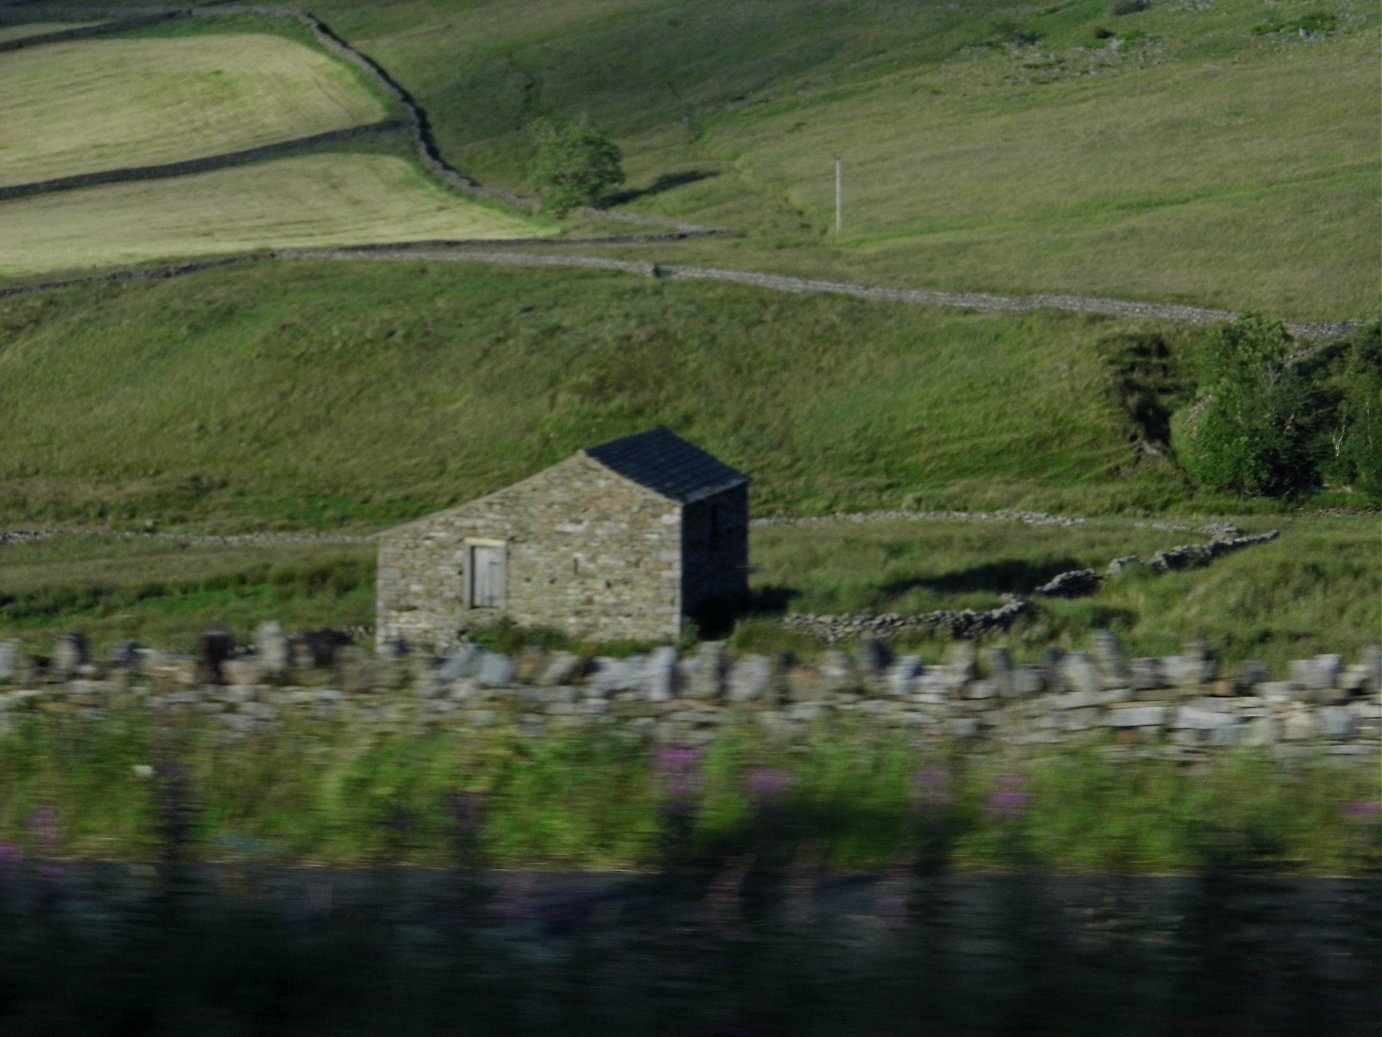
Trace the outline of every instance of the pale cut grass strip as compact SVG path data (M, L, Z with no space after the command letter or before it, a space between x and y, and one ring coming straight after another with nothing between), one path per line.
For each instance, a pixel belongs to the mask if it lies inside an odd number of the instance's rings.
M212 255L249 250L446 238L468 240L531 237L551 232L548 226L461 198L430 181L404 159L385 155L322 154L296 157L169 180L123 183L22 199L0 205L0 274L12 275L78 267L136 263L163 258Z
M241 33L169 39L96 39L46 45L3 55L0 73L0 184L11 185L101 170L179 161L253 147L380 120L388 115L384 102L369 93L352 72L325 54L275 35Z

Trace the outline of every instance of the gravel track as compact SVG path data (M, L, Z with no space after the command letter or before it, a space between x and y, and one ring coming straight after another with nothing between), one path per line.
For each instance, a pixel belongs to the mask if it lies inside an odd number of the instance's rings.
M387 261L471 263L540 268L575 268L618 272L659 279L710 280L797 294L814 293L833 294L926 307L953 308L987 312L1025 313L1045 309L1069 312L1096 313L1131 319L1153 319L1204 326L1234 319L1240 315L1234 311L1164 303L1142 302L1050 293L1011 295L890 287L709 267L573 255L556 251L538 252L511 251L502 246L481 251L469 242L428 242L371 245L326 249L286 249L158 267L141 268L0 288L0 298L68 287L84 283L159 280L227 266L266 261ZM1302 340L1332 339L1362 324L1356 321L1285 321L1290 334ZM607 238L582 239L581 244L673 241L694 235L674 232L660 235L626 235ZM520 243L527 247L548 243L535 240Z

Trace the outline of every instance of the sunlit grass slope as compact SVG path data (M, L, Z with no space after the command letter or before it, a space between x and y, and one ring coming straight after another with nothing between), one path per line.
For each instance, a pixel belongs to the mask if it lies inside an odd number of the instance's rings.
M92 39L45 45L2 55L0 75L0 184L17 184L114 168L167 163L234 151L377 121L387 116L386 104L367 90L359 76L334 57L280 36L263 33L231 33L148 39Z
M119 266L157 259L206 256L246 250L433 239L493 239L538 236L550 232L550 225L475 202L440 186L406 159L386 154L322 153L280 159L176 178L120 183L0 202L0 277L90 266Z
M1262 516L1234 518L1246 533L1280 530L1279 539L1222 557L1208 566L1159 575L1137 570L1107 581L1095 596L1072 600L1033 597L1033 590L1059 573L1088 567L1102 574L1112 559L1136 554L1146 561L1157 551L1208 539L1199 531L1135 527L1125 520L1095 520L1080 526L1029 526L1011 522L898 521L757 527L753 535L754 585L765 598L786 599L788 611L821 614L911 614L943 608L993 609L1004 593L1016 595L1034 606L1011 630L986 639L1010 647L1017 659L1036 660L1051 645L1084 650L1091 629L1113 629L1132 655L1174 655L1190 640L1206 640L1227 660L1261 659L1284 677L1290 660L1325 652L1357 653L1377 641L1382 620L1382 561L1376 517ZM787 634L774 616L749 620L733 637L736 648L811 651L814 640ZM932 660L942 655L949 637L916 637L910 642Z
M404 0L381 9L352 0L323 0L312 7L397 74L430 112L444 150L456 165L494 183L522 184L533 148L527 125L535 116L590 114L620 141L634 190L662 185L630 206L736 227L772 250L737 253L745 264L804 264L901 283L1014 291L1045 290L1177 299L1305 317L1375 315L1379 267L1378 14L1366 5L1220 0L1213 4L1153 3L1143 12L1116 17L1107 0L1074 0L1041 8L990 0L947 3L750 0L730 6L642 0L576 5L527 0L457 6L437 0ZM846 233L833 239L833 159L846 162ZM1329 28L1302 36L1293 22L1320 10Z
M272 618L291 630L373 623L375 546L371 543L227 543L91 536L65 536L0 546L4 575L0 592L0 628L36 650L46 650L64 630L81 629L103 653L118 640L131 638L169 650L196 651L201 633L214 623L226 623L243 638L261 622Z
M594 443L664 423L753 475L756 511L858 509L887 505L1016 506L1104 510L1164 505L1186 498L1178 477L1166 462L1137 462L1131 421L1117 399L1102 343L1131 326L1103 319L1058 315L977 315L821 296L786 296L743 287L599 274L441 264L260 264L165 282L73 289L0 301L0 521L193 522L219 528L353 524L375 527L490 492Z
M734 652L790 651L802 659L819 656L826 646L781 624L782 613L914 614L939 609L992 609L1004 594L1015 594L1032 606L1010 629L986 636L985 645L1006 645L1018 662L1039 660L1050 645L1083 651L1093 628L1113 629L1132 656L1177 654L1191 640L1207 640L1229 666L1248 659L1263 660L1284 677L1290 660L1327 652L1343 652L1351 661L1377 640L1382 577L1376 519L1358 516L1249 516L1234 519L1247 533L1279 528L1279 539L1219 559L1210 566L1160 575L1133 571L1107 582L1095 596L1074 600L1035 597L1032 590L1060 572L1086 567L1102 572L1113 558L1136 554L1145 559L1174 545L1205 540L1201 532L1136 527L1126 519L1101 519L1078 526L1029 526L1013 521L824 521L808 525L755 525L751 531L752 585L759 601L776 603L773 611L745 617L729 638ZM0 630L38 652L47 652L63 631L82 630L100 654L125 637L172 650L193 651L207 626L224 621L243 639L262 621L275 619L290 629L373 624L375 546L370 542L230 543L90 535L59 537L0 546ZM897 647L937 662L949 647L949 636L906 635Z

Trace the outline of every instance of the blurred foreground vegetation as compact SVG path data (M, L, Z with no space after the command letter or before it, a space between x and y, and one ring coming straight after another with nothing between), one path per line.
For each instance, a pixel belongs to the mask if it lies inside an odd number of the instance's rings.
M1048 872L1166 873L1192 871L1222 856L1291 874L1351 874L1379 865L1377 760L1361 763L1234 753L1194 764L1107 757L1095 748L1054 759L975 759L947 750L920 751L898 735L847 725L824 732L802 750L783 751L749 729L731 731L705 748L653 747L631 732L530 736L498 731L345 730L329 725L281 725L244 739L226 738L216 724L132 707L96 721L56 713L17 717L0 740L0 841L27 854L104 859L155 859L172 852L180 859L255 864L530 867L561 870L649 870L752 854L760 867L782 867L803 853L823 872L900 867L935 873L1035 868Z

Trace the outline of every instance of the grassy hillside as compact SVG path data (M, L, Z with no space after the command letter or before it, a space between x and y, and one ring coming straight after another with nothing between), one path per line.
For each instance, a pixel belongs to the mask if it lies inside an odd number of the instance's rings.
M1140 434L1119 393L1114 360L1129 326L1108 319L1038 314L1019 318L936 311L832 297L791 297L745 287L645 280L616 274L510 270L446 263L258 265L158 283L79 288L0 301L0 407L0 519L197 522L226 528L389 522L494 490L582 447L663 422L753 474L758 512L899 506L1031 506L1085 511L1159 506L1187 499L1175 469L1133 445Z
M41 46L6 54L0 64L0 93L7 101L0 115L0 184L17 184L116 168L167 163L230 152L381 120L389 114L386 104L362 88L359 77L336 59L282 37L257 32L163 39L94 39Z
M1033 598L1031 591L1057 573L1087 567L1102 571L1111 559L1204 541L1188 517L1183 530L1166 530L1110 518L1075 527L1024 525L1015 521L899 520L754 526L750 539L757 614L742 619L729 641L734 652L789 650L802 659L818 656L826 646L780 624L786 613L910 614L940 609L993 609L1003 594L1017 594L1033 606L1010 630L986 636L985 645L1006 645L1017 661L1037 661L1051 644L1084 650L1092 628L1113 629L1133 656L1178 654L1189 640L1206 639L1229 666L1248 659L1264 661L1285 678L1290 660L1341 651L1353 662L1363 647L1377 641L1377 602L1382 592L1375 518L1251 517L1237 518L1245 531L1281 530L1278 540L1227 556L1209 567L1159 575L1135 572L1108 582L1096 596L1075 600ZM291 630L374 624L375 549L371 543L208 541L88 535L20 542L3 548L4 574L0 584L0 630L33 652L48 653L62 632L81 629L99 655L124 638L179 651L197 651L201 633L214 622L227 623L243 642L261 621L275 619ZM935 663L947 652L945 636L910 635L898 645ZM513 636L494 631L499 644Z
M1082 514L1271 510L1278 505L1195 494L1171 461L1164 418L1191 394L1189 357L1199 331L1093 317L985 315L596 273L503 270L438 262L258 264L156 283L91 286L0 300L0 528L43 524L210 529L373 529L491 491L589 444L664 423L753 474L757 513L911 508L1028 508ZM1038 9L991 0L919 5L901 0L751 0L730 6L623 0L590 3L308 0L301 4L381 64L425 107L445 156L494 186L527 188L533 118L589 114L620 142L631 180L613 208L729 226L737 236L676 243L582 246L583 251L936 288L1065 292L1193 302L1313 319L1376 315L1379 274L1378 12L1345 3L1156 0L1144 11L1118 15L1106 0L1071 0ZM373 120L386 110L360 75L316 50L293 21L204 18L2 55L0 132L0 182L194 157ZM195 176L103 186L0 203L0 279L277 247L432 238L523 238L558 228L465 200L420 172L401 134ZM1049 605L1014 637L1020 651L1109 624L1141 651L1169 651L1187 636L1205 636L1239 657L1285 658L1376 639L1376 522L1298 518L1291 539L1228 559L1206 574L1126 583L1094 602ZM368 617L367 548L198 552L96 541L7 549L1 591L29 603L9 620L43 636L78 619L108 637L191 630L213 616L310 624ZM1026 532L792 527L756 532L759 589L790 589L794 608L828 612L988 606L1007 580L1168 545L1163 536L1109 529L1036 540ZM845 160L846 231L833 234L833 161ZM772 617L742 627L740 645L780 644Z
M1378 264L1377 12L1332 5L1307 39L1295 25L1320 5L1226 0L1215 5L1155 3L1141 13L1115 17L1105 0L1077 0L1037 10L985 0L957 4L776 2L696 7L654 0L568 5L532 0L465 7L420 0L371 9L350 0L325 0L311 7L398 74L431 113L443 148L458 166L494 183L521 184L532 144L524 125L535 116L587 113L609 126L624 147L638 208L734 226L766 247L742 256L744 264L814 267L929 287L1072 291L1199 301L1302 317L1375 313ZM833 163L846 160L846 235L833 239Z
M900 0L752 0L727 8L659 0L615 0L577 5L528 0L458 6L441 0L405 0L382 7L351 0L301 3L389 70L425 107L443 151L457 167L495 185L526 188L534 118L587 114L610 129L623 148L631 180L618 205L733 227L743 238L714 247L716 259L742 266L943 288L1070 292L1195 302L1310 319L1374 315L1382 253L1375 232L1379 209L1377 12L1348 2L1322 7L1310 0L1222 0L1214 5L1158 2L1132 14L1103 0L1072 0L1037 9L991 0L921 6ZM220 28L295 32L291 22L237 18L183 20L142 31L149 47L219 38ZM833 234L833 159L846 162L846 228Z
M552 232L551 224L458 196L422 173L413 163L397 155L327 152L279 159L175 178L112 184L0 202L0 275L25 275L86 266L119 267L152 260L202 256L281 247L304 247L429 239L494 239L541 236Z

